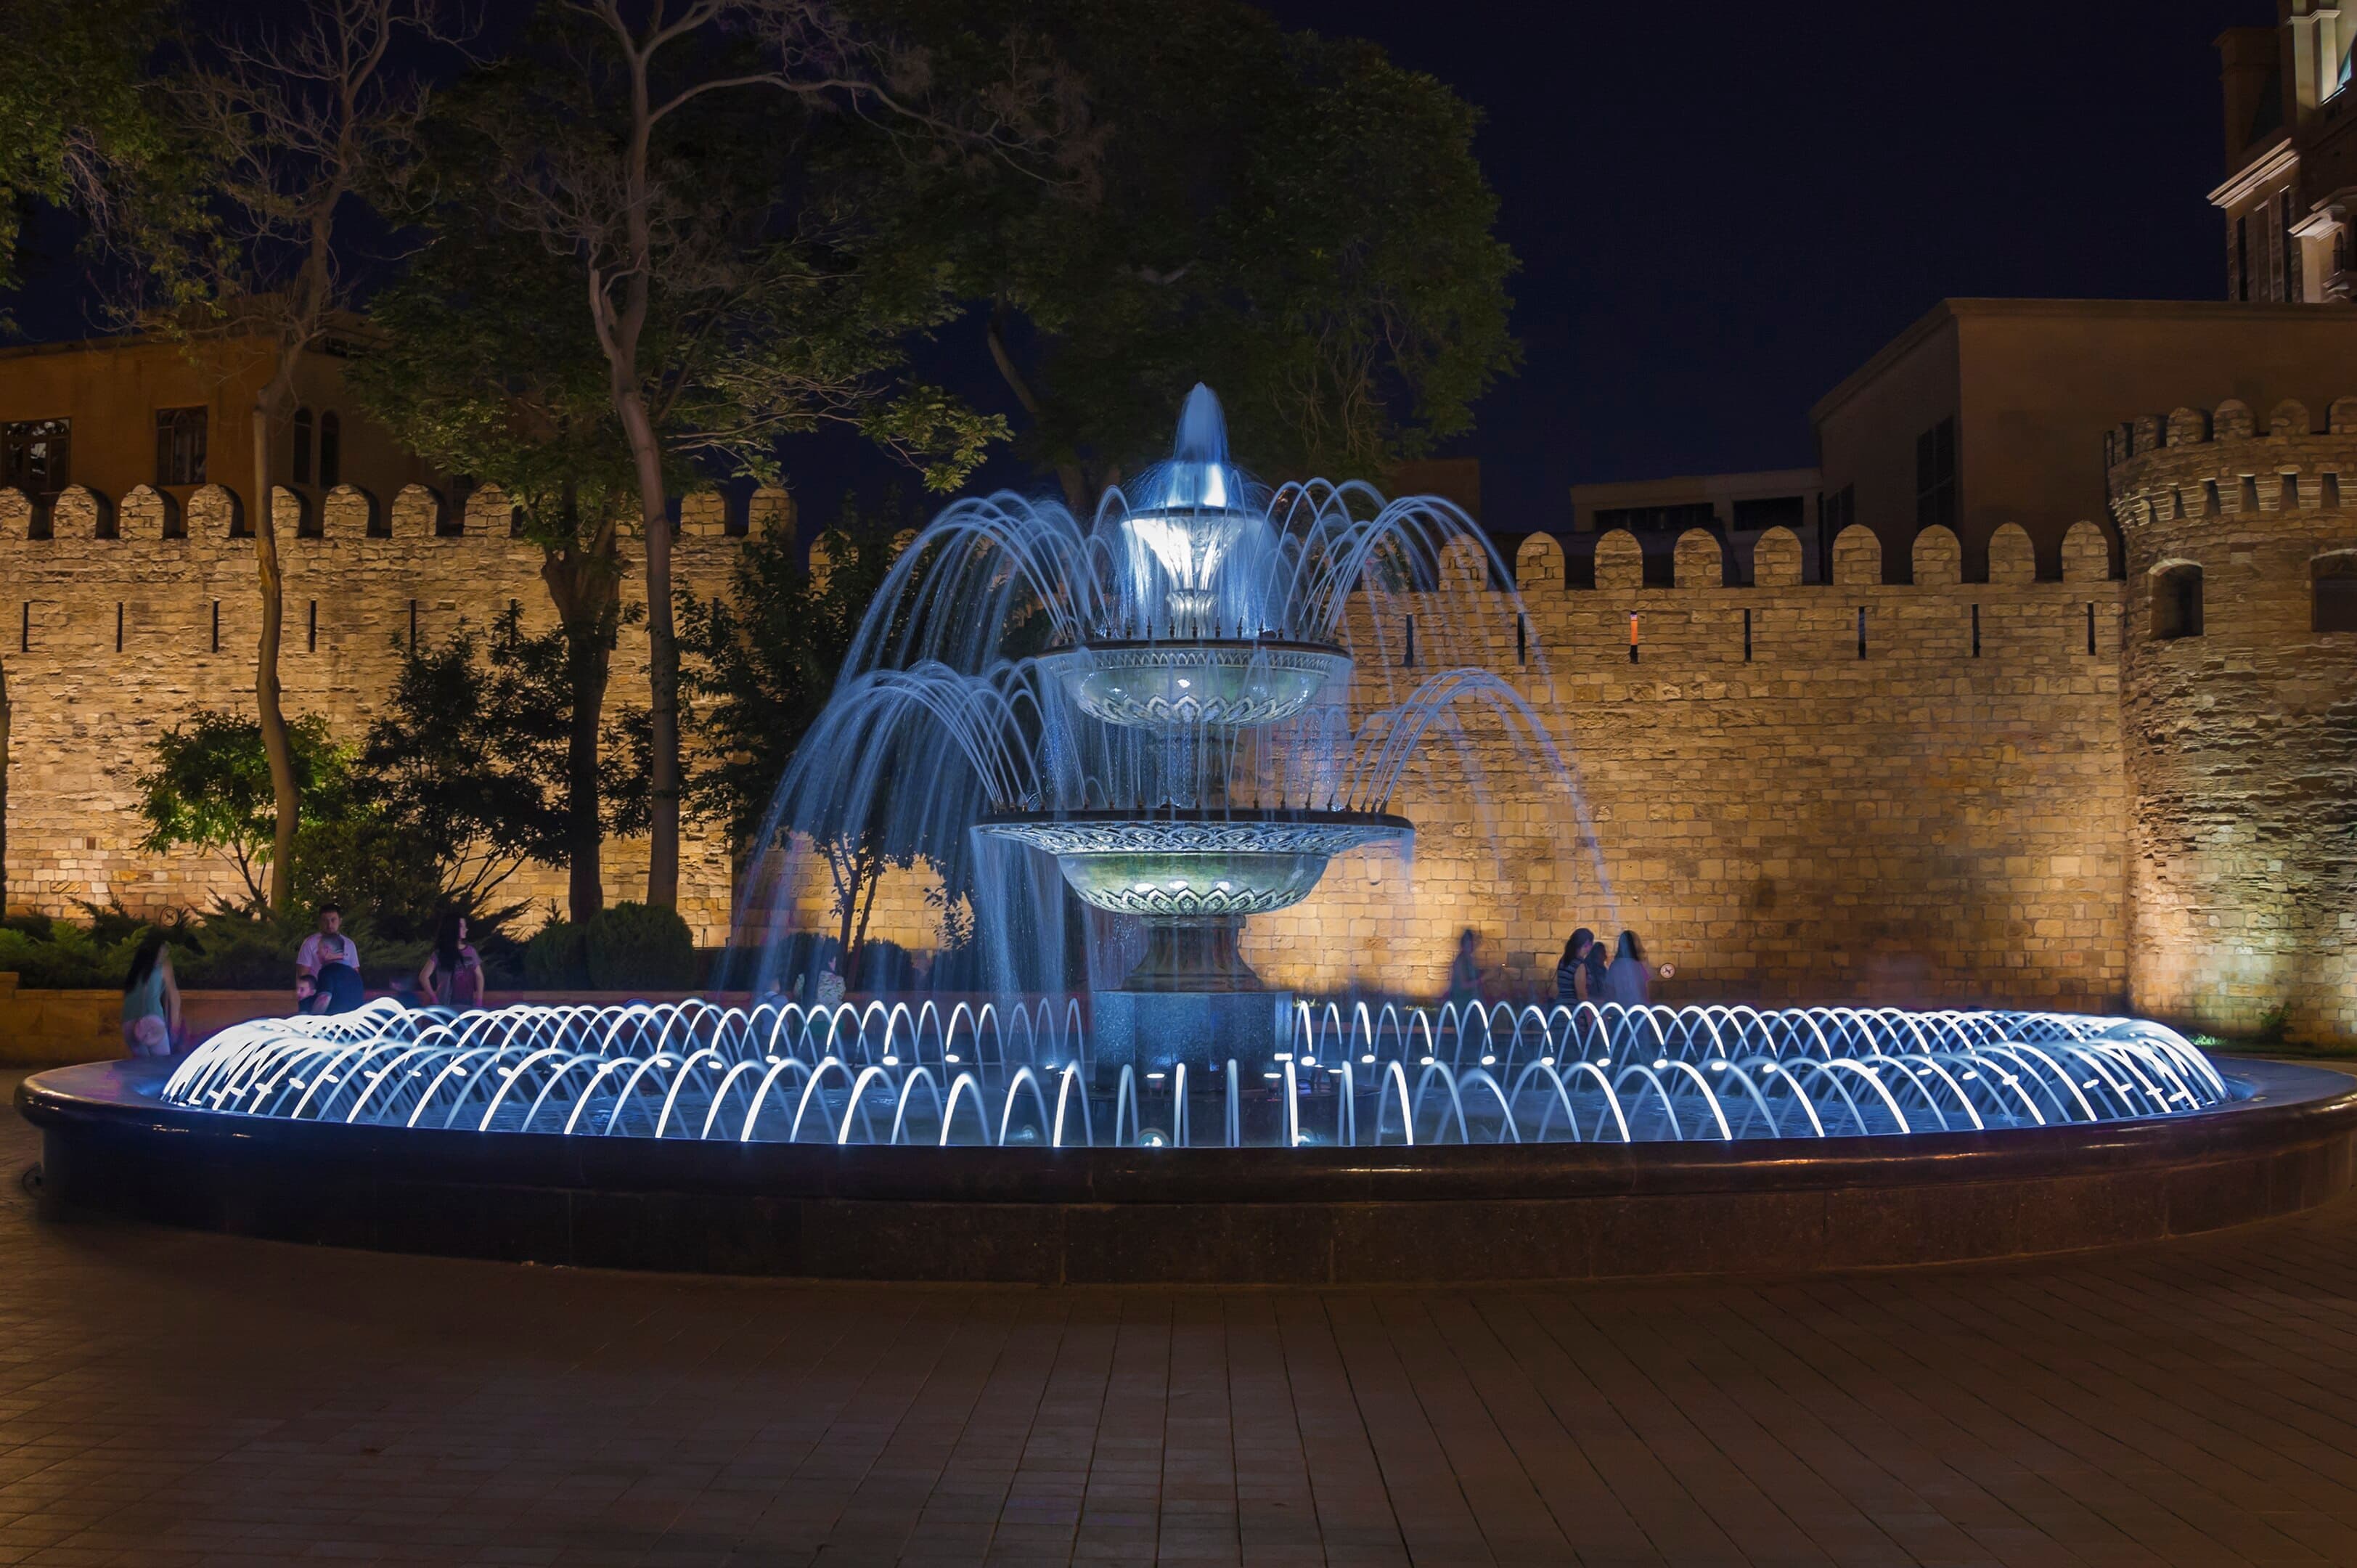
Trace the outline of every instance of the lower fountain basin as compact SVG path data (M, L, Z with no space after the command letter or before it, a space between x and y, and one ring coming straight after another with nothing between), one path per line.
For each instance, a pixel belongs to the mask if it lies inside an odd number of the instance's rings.
M1082 711L1103 723L1126 727L1171 728L1192 725L1239 728L1276 724L1301 713L1329 682L1347 682L1353 665L1350 654L1336 646L1264 639L1114 640L1048 654L1040 666L1060 680Z
M277 1240L558 1264L834 1278L1112 1283L1241 1283L1307 1285L1767 1274L2014 1257L2182 1236L2296 1211L2348 1192L2357 1142L2357 1089L2341 1073L2259 1062L2233 1063L2238 1094L2200 1112L2040 1128L1741 1141L1479 1143L1169 1149L1145 1136L1114 1147L904 1147L608 1135L592 1128L486 1133L401 1105L355 1122L339 1102L301 1120L180 1103L164 1090L167 1062L127 1061L48 1071L19 1086L18 1109L43 1132L42 1208L53 1215L91 1211ZM293 1103L265 1084L234 1103ZM1216 1112L1191 1141L1221 1142Z
M1415 825L1405 818L1375 812L1305 811L1142 816L1115 813L1000 813L982 820L978 831L1051 853L1070 886L1086 903L1104 911L1161 920L1226 919L1272 912L1299 902L1317 886L1330 857L1351 848L1411 839Z

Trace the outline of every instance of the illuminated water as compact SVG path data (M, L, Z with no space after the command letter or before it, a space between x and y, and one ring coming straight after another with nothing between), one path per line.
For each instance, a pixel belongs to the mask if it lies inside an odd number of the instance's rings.
M1094 1087L1080 1004L1070 1000L1014 1006L722 1007L702 1002L600 1007L519 1007L457 1015L379 1002L351 1015L255 1021L226 1029L182 1061L163 1091L169 1103L254 1117L482 1132L850 1144L1091 1146L1354 1145L1811 1138L2030 1128L2194 1113L2226 1102L2230 1089L2206 1057L2170 1029L2142 1020L2031 1013L1700 1007L1350 1008L1302 1004L1277 1060L1141 1077L1127 1069Z

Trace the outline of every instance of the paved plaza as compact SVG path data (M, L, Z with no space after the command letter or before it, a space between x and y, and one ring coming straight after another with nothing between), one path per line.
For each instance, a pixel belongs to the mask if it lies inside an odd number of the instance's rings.
M376 1563L606 1564L1125 1563L2218 1564L2357 1562L2357 1202L2192 1242L2050 1263L1737 1284L1372 1292L870 1288L595 1273L323 1251L110 1224L47 1225L14 1177L38 1156L37 1137L10 1113L0 1137L0 1564Z

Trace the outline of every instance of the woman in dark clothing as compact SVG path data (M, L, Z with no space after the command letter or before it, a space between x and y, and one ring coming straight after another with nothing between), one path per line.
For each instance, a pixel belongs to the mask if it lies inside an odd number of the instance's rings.
M1605 953L1588 928L1577 928L1566 943L1555 972L1556 1001L1569 1007L1582 1002L1599 1002L1606 971Z
M1643 1006L1649 1003L1651 976L1639 940L1633 931L1624 930L1620 935L1616 953L1606 973L1600 1000L1631 1007Z
M449 910L442 918L435 948L429 954L417 978L423 1004L467 1008L479 1007L483 999L484 981L480 961L476 950L466 941L467 923L462 914Z

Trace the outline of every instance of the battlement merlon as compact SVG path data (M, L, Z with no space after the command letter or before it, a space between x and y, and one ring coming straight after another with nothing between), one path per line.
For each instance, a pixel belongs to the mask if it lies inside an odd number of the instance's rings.
M251 540L244 497L230 487L210 483L179 492L142 484L113 498L79 484L69 486L46 501L17 489L0 488L0 547L15 544L45 551L70 547L77 542L105 542L111 545L226 543ZM297 549L313 541L422 538L505 542L514 536L514 506L496 486L479 486L458 500L421 483L404 486L388 499L358 486L339 484L317 500L287 487L274 488L272 517L283 549ZM698 490L675 499L677 532L683 537L731 537L794 523L791 495L772 486L734 497L717 490Z
M1727 572L1727 555L1719 539L1706 529L1688 529L1674 541L1670 581L1648 580L1645 547L1634 533L1621 528L1575 539L1575 545L1593 545L1570 555L1558 537L1540 532L1523 539L1512 564L1514 583L1534 606L1563 594L1691 591L1736 596L1784 589L1808 595L1844 593L1865 587L1926 588L1965 586L1962 542L1955 532L1937 524L1919 530L1912 542L1907 579L1898 584L1886 584L1880 539L1866 523L1853 523L1835 539L1828 581L1806 583L1801 538L1782 526L1765 531L1749 548L1749 571ZM2062 583L2073 585L2116 580L2109 538L2102 523L2083 519L2070 527L2062 546ZM1998 527L1988 542L1988 585L2031 585L2037 581L2034 548L2026 528L2010 522Z
M2103 446L2113 512L2122 527L2159 518L2340 508L2345 479L2357 472L2357 394L2334 399L2319 430L2307 403L2294 399L2276 403L2262 432L2250 404L2232 398L2208 408L2181 406L2168 413L2147 413L2107 430Z

